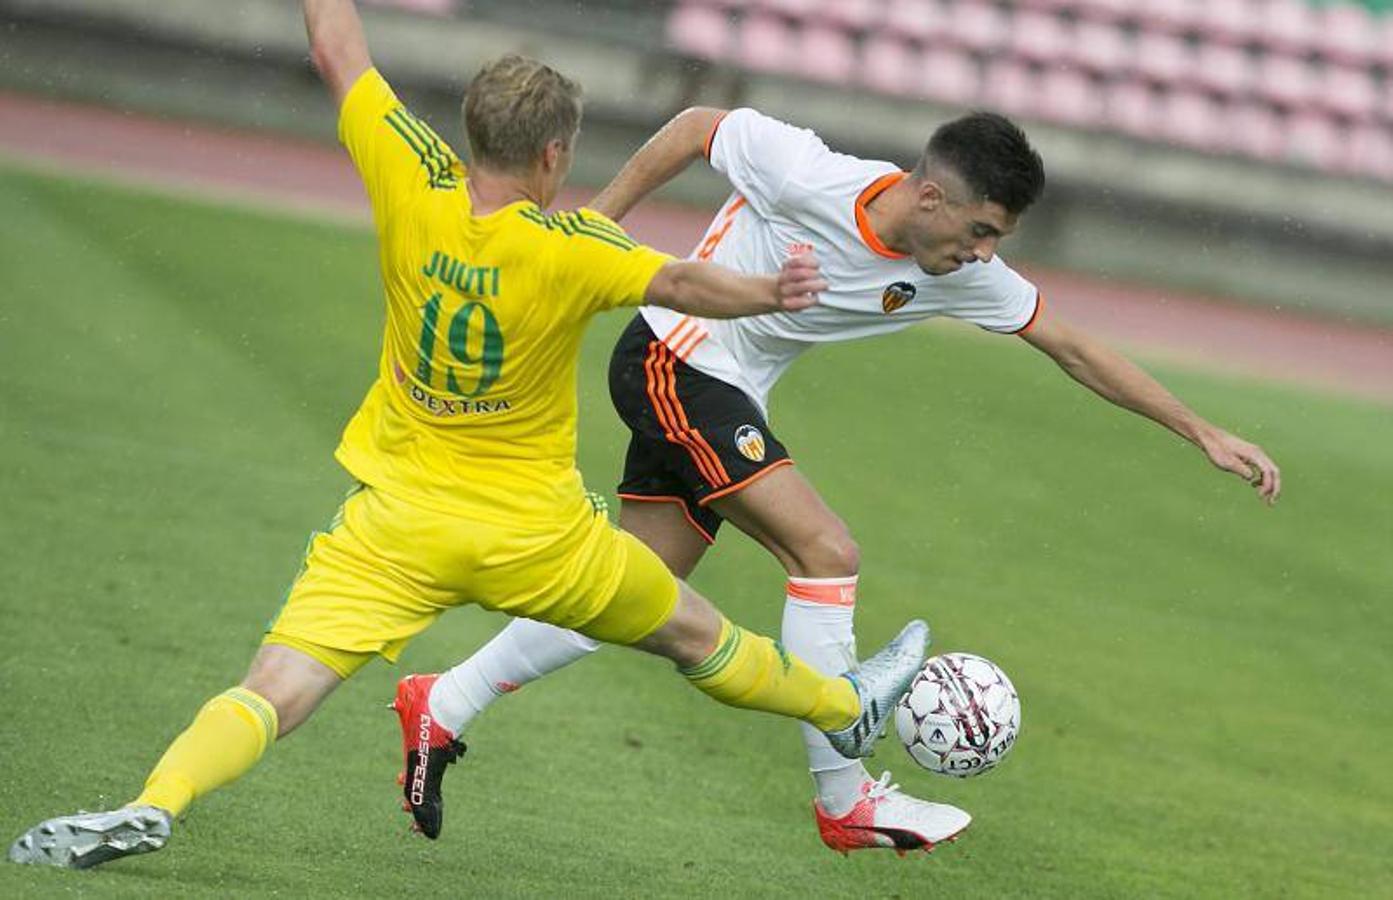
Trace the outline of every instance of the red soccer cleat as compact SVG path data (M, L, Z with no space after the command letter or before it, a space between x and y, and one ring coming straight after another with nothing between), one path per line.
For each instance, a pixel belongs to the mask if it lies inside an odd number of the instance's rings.
M405 801L402 809L411 813L417 829L429 839L438 838L443 820L443 801L441 791L441 780L447 766L452 764L466 751L466 746L432 717L429 707L429 693L439 674L426 675L409 675L399 681L395 699L391 706L397 712L402 730L405 770L398 782L402 784Z
M893 849L901 855L910 850L921 849L928 852L938 843L955 840L971 821L969 813L955 807L916 799L900 792L897 785L890 784L890 773L886 772L876 781L866 781L862 787L862 797L847 814L835 818L826 813L818 803L814 802L815 816L821 838L828 847L845 854L852 850L875 848Z

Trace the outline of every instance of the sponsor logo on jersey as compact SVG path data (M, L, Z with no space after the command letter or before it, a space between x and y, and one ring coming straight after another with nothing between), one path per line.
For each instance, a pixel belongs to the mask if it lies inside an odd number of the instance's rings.
M786 256L791 257L799 255L803 253L810 253L815 249L811 243L803 242L790 242L786 249Z
M751 425L746 424L739 427L735 434L735 441L738 451L749 460L756 462L764 461L766 449L764 437L759 429Z
M900 281L887 286L882 295L882 306L884 313L890 314L903 307L913 299L917 291L916 287L908 282Z

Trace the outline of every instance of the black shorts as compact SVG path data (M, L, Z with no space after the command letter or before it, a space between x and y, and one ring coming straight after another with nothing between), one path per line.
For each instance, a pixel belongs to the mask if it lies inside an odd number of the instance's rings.
M688 520L708 542L712 542L723 518L708 507L712 500L734 493L772 469L792 462L784 446L773 436L760 410L742 390L688 366L655 336L641 315L637 315L622 334L611 357L609 380L612 403L632 433L618 494L626 500L679 502Z

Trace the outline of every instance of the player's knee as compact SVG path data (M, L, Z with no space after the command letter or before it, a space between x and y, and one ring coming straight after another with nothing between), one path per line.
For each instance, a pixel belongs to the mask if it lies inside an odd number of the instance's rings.
M794 549L790 574L805 577L842 577L858 574L860 564L860 548L845 525L838 522L819 530L811 540Z

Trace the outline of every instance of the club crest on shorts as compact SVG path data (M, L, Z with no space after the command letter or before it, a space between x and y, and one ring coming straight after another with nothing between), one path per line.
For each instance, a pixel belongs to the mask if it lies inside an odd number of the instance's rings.
M764 438L760 430L754 426L746 424L739 427L735 434L735 444L739 452L748 459L755 462L761 462L765 459L766 446Z
M882 295L882 306L884 313L890 314L903 307L915 297L917 290L913 284L904 281L900 281L887 286Z

